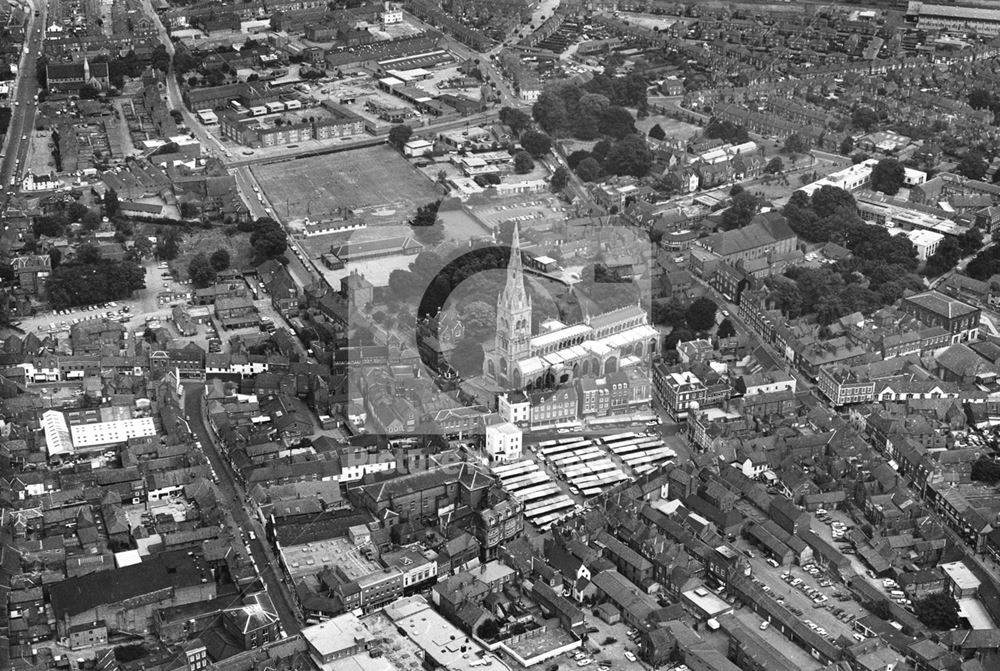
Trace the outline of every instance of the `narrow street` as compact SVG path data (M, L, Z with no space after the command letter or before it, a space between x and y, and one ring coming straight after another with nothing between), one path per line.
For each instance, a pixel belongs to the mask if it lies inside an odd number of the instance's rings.
M184 387L184 404L185 415L197 440L201 442L203 449L219 479L218 487L222 495L222 500L228 502L233 517L245 532L255 531L256 540L248 540L250 551L259 571L266 590L270 596L285 632L290 635L298 633L302 627L297 616L297 609L284 584L277 560L265 540L264 528L247 511L244 492L235 479L229 462L224 459L206 421L203 405L204 385L197 383L186 383Z

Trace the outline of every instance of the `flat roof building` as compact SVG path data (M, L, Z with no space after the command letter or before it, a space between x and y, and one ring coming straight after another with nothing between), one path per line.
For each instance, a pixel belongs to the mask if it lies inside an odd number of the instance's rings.
M398 630L419 646L425 653L424 665L428 668L446 668L450 671L509 671L509 667L498 658L485 650L468 636L438 614L421 595L399 599L385 607L384 612L396 625Z
M354 613L345 613L319 624L303 628L301 634L309 649L310 654L320 666L331 662L358 654L368 649L374 638L362 621Z
M73 447L75 449L124 443L131 438L157 436L157 431L152 417L139 418L74 425L70 429Z

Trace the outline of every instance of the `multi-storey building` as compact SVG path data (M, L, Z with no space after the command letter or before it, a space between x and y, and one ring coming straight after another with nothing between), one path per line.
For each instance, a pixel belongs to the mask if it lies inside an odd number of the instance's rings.
M978 340L981 309L933 290L903 298L900 305L900 310L929 326L941 326L951 335L951 344Z
M689 411L698 407L706 401L707 387L696 375L690 372L670 372L664 364L658 364L654 369L654 385L657 398L662 406L676 422L686 419Z

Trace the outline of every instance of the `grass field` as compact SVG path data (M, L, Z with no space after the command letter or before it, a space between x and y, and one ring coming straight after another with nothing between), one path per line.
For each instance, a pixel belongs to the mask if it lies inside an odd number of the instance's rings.
M656 115L652 115L641 120L637 120L635 125L640 132L644 134L648 134L650 128L657 124L664 130L667 137L677 140L688 140L694 135L700 132L701 127L664 116Z
M253 172L269 199L282 211L287 203L289 219L308 217L318 219L341 208L352 209L370 224L397 223L410 217L417 207L441 197L431 182L388 146L379 146L254 167Z
M187 268L192 258L199 253L210 255L219 248L229 251L231 267L241 268L251 261L253 253L249 243L249 234L239 233L233 236L226 236L221 229L194 229L184 235L180 244L178 257L170 262L171 268L176 269L179 279L184 280L188 279Z

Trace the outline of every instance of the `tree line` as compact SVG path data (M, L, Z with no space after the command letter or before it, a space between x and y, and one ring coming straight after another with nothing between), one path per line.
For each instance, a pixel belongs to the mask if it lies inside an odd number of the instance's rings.
M46 294L49 302L55 309L100 303L127 298L135 291L145 287L145 270L137 263L130 260L117 261L101 257L99 250L94 245L80 245L73 258L58 263L52 270L46 284Z

